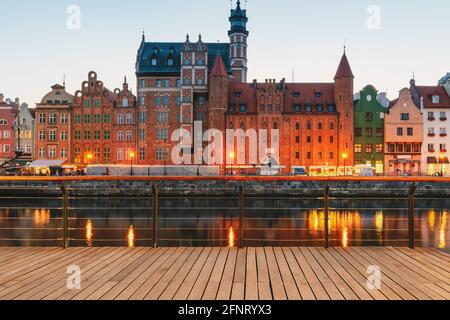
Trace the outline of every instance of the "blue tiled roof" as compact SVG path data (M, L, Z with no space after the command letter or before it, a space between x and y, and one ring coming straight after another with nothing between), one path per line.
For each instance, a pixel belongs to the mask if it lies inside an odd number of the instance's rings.
M136 74L139 76L166 75L179 75L181 68L180 54L183 43L165 43L147 42L142 44L138 51L136 66ZM231 72L230 63L230 43L205 43L208 47L208 54L209 70L211 69L218 54L221 54L226 66L228 72ZM174 52L173 57L174 63L170 67L168 64L168 58L172 49ZM153 66L151 62L156 48L157 65Z

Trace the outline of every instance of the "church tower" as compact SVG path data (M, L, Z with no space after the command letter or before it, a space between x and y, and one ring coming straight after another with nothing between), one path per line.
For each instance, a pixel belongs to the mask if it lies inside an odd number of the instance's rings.
M246 27L248 20L246 11L241 8L240 0L238 0L236 8L231 10L231 15L229 19L231 24L231 28L228 33L230 38L230 53L231 69L234 81L245 83L247 82L247 69L248 71L247 62L247 40L249 33Z
M339 123L338 132L338 151L339 161L338 163L340 167L344 166L344 161L346 166L353 166L354 162L354 109L353 100L354 76L352 71L344 49L344 53L342 57L336 74L334 80L334 87L336 107L338 114Z

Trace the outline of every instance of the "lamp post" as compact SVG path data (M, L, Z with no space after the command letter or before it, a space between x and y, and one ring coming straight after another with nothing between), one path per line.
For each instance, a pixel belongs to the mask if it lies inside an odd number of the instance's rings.
M439 157L440 169L440 175L442 178L444 174L443 173L443 167L444 155L442 152Z
M348 175L347 174L346 167L346 162L348 158L348 153L346 152L345 151L342 155L342 157L344 161L344 176Z
M134 151L130 151L129 153L130 161L130 175L133 176L133 160L136 155Z

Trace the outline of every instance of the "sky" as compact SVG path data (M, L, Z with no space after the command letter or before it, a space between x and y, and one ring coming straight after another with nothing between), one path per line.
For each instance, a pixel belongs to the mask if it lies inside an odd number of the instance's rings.
M292 73L296 82L332 82L343 51L344 43L355 78L355 93L370 83L381 91L387 91L391 99L396 98L400 89L408 86L413 74L419 85L433 85L450 70L450 44L448 40L448 22L450 18L450 1L446 0L309 0L248 0L247 7L249 19L248 27L250 34L248 41L249 81L271 79L292 81ZM16 97L34 107L55 83L62 83L65 74L67 90L72 94L79 89L91 70L96 71L99 79L111 90L122 85L125 75L132 89L136 87L134 66L143 28L148 41L163 41L183 42L188 32L194 40L200 32L205 42L228 42L230 0L133 0L121 1L99 0L0 0L0 93L12 99ZM73 5L80 10L79 20L71 9Z

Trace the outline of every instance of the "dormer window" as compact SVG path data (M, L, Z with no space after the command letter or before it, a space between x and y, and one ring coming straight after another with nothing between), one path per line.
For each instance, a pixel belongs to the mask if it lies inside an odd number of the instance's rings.
M152 66L156 66L157 64L157 59L156 58L152 58L151 61Z
M237 91L239 92L235 92L235 97L241 97L241 92Z
M322 94L320 91L315 91L315 96L316 98L320 98Z
M129 106L129 102L128 98L123 98L122 102L122 106L124 107L128 107Z
M300 92L294 92L293 95L293 97L297 98L300 97Z
M168 66L173 66L174 65L174 61L173 58L169 58L167 62Z
M432 103L435 104L439 104L440 100L440 97L438 95L434 95L433 97L432 95Z

